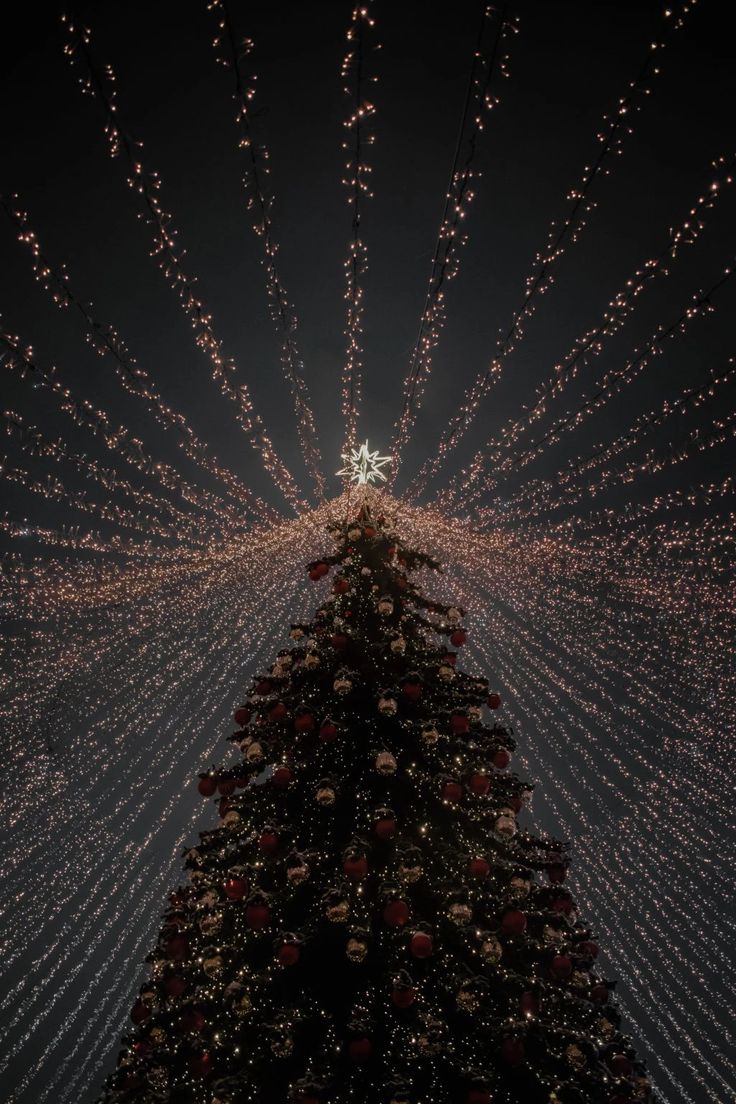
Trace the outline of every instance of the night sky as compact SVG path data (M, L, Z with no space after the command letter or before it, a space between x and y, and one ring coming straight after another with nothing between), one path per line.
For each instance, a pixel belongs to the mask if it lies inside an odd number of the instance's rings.
M589 0L518 0L519 33L510 44L509 79L498 83L500 104L488 115L476 163L482 174L468 216L459 274L447 289L447 321L398 483L399 493L436 448L442 430L509 324L552 220L565 216L565 196L597 153L596 132L640 68L661 21L660 3ZM75 292L122 335L130 351L226 466L281 512L290 510L249 448L167 281L149 256L150 233L139 219L123 161L108 158L99 108L80 88L62 52L61 7L30 5L5 17L2 38L0 191L17 197L49 256L66 267ZM161 175L163 207L172 213L187 264L281 457L304 490L308 488L268 307L258 245L245 213L229 74L217 66L211 40L216 22L204 3L137 2L81 6L97 58L112 63L118 79L120 126L143 141L142 161ZM662 72L632 118L633 131L590 193L597 205L556 268L556 276L471 430L430 490L436 490L524 405L578 336L596 325L610 298L643 263L663 250L670 230L707 188L714 158L735 154L736 70L727 5L701 0L661 56ZM375 3L377 51L369 60L376 77L372 188L362 226L370 266L365 282L364 382L359 434L383 451L389 446L422 309L482 6L468 0L436 4ZM343 439L339 381L344 355L344 265L351 224L342 174L345 105L339 73L351 6L335 2L250 4L231 3L237 33L254 39L255 133L269 150L280 273L299 320L299 338L331 494L341 491L336 472ZM121 392L108 363L89 348L74 310L59 311L34 280L29 257L0 210L2 328L31 345L38 363L57 366L65 382L138 433L152 453L195 479L195 470L137 401ZM714 313L672 341L628 390L481 505L498 507L528 476L543 477L625 430L636 417L708 376L732 357L736 279L713 298ZM703 233L642 296L633 315L571 389L569 399L579 399L604 370L626 361L660 325L666 328L735 258L736 203L730 191L706 217ZM47 1037L61 1030L75 999L72 984L38 1029L45 1039L30 1042L12 1059L0 1096L14 1104L34 1104L58 1069L59 1052L41 1057ZM609 491L604 505L645 502L655 493L721 479L733 471L734 448L730 442L664 472ZM666 1102L712 1100L677 1056L684 1043L652 1029L643 1048ZM3 408L93 454L47 396L2 370ZM53 527L106 528L3 479L4 508L12 520ZM95 1019L96 1058L67 1100L90 1102L116 1050L124 1012ZM190 789L147 861L164 887L176 877L171 851L192 810ZM669 423L651 442L663 450L714 415L707 405ZM79 976L90 981L102 969L111 987L126 958L111 940ZM197 745L161 779L161 795L200 768ZM40 475L51 469L6 440L7 459ZM142 840L158 814L154 799L127 831ZM33 1088L14 1091L34 1061L41 1062ZM734 410L734 381L719 392L724 414ZM163 889L140 931L153 933ZM694 1001L688 1007L706 1035L711 1028ZM23 555L18 540L1 537L1 550ZM124 978L132 987L141 955L137 951ZM277 634L261 642L264 656L280 645ZM70 487L86 485L72 470L63 474ZM602 505L597 499L579 506L580 514ZM541 820L554 828L552 812L540 810Z

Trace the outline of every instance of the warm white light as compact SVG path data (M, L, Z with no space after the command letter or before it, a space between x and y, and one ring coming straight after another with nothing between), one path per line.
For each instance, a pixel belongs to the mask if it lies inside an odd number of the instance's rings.
M387 477L381 469L391 461L391 456L380 457L378 451L370 452L367 440L358 449L352 448L350 452L341 454L341 458L345 463L345 467L335 474L346 476L357 485L369 484L379 480L385 482Z

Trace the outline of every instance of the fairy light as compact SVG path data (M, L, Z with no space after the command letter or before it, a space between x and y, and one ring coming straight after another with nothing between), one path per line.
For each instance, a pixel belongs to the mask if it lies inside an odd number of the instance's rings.
M28 426L20 414L6 410L1 415L7 435L17 438L21 449L37 457L51 458L58 463L66 461L85 476L98 482L109 492L120 492L125 496L132 498L139 507L151 508L171 514L179 528L163 528L158 519L150 514L135 514L136 527L143 526L150 531L164 537L174 537L184 545L191 543L203 545L205 541L201 537L201 525L166 500L142 490L120 475L115 469L104 467L95 461L73 451L61 440L50 440L35 426ZM127 511L120 513L120 518L132 519L134 515Z
M709 312L732 268L600 382L535 441L522 439L605 340L622 329L652 277L665 275L670 249L639 266L597 325L574 344L534 406L506 426L429 508L366 487L359 489L391 517L402 540L443 562L447 573L420 579L429 600L468 608L470 675L492 675L519 736L518 760L527 777L540 779L527 824L554 828L576 841L574 896L601 933L608 961L622 980L620 1006L645 1046L662 1099L720 1104L732 1087L730 881L722 859L731 846L733 651L734 476L692 480L688 461L734 440L733 361L710 365L704 378L644 411L632 394L631 423L568 460L552 478L528 479L503 501L495 487L594 416L644 371L663 343ZM42 288L79 314L93 347L113 363L118 380L179 437L186 455L225 489L218 495L185 479L84 396L74 394L11 332L0 334L2 365L45 390L68 420L69 437L57 438L8 409L9 448L34 453L32 470L4 461L0 474L26 490L22 516L3 515L0 528L13 549L1 556L6 647L0 697L8 783L0 798L8 845L1 852L0 950L10 979L0 999L1 1072L23 1100L73 1102L88 1094L110 1068L109 1039L125 1030L141 960L156 936L158 906L180 869L180 850L201 824L201 807L191 811L193 761L207 769L219 756L232 705L244 700L251 671L268 671L286 623L307 621L316 599L301 581L303 564L324 554L324 526L355 516L355 489L309 510L298 500L298 517L286 522L218 464L181 415L169 408L114 329L94 318L63 272L49 261L15 200L6 206ZM430 881L446 875L443 833L434 816L436 798L414 755L402 764L422 806L416 830ZM550 267L583 228L598 167L571 198L575 215L539 261L528 304L551 283ZM436 1043L422 1020L409 1033L387 1026L385 1053L406 1087L416 1078L415 1049ZM675 248L699 237L710 202L731 179L729 162L720 161L711 193L702 192L675 234ZM275 1043L286 1047L302 1016L327 1019L310 994L302 1009L288 1009L270 1026ZM37 523L33 503L39 495L69 507L70 518L54 529ZM574 1000L564 996L549 1034L562 1044L575 1039ZM336 782L351 777L356 747L339 745L323 761ZM357 8L345 78L352 79L371 17ZM344 1061L347 1042L325 1021L320 1061ZM355 437L361 349L355 319L349 405ZM465 968L465 959L449 950L442 967L428 966L427 987ZM383 995L366 983L353 1011L357 1022L367 1020ZM431 346L423 346L418 370L407 435L431 364ZM359 134L351 186L361 200L368 192ZM637 499L620 505L605 494L647 477ZM443 1076L430 1058L426 1100L442 1099ZM361 886L350 897L357 925L372 928ZM686 425L679 441L658 442L654 431L675 421ZM507 1016L508 1027L523 1032L540 1020L530 1011ZM458 814L457 836L469 849L475 840L471 818ZM104 502L76 491L79 475L105 489ZM354 815L367 824L374 804L357 789ZM320 880L332 869L320 848L309 859ZM325 838L317 804L306 825L314 840ZM439 745L448 770L466 766L467 748L451 756ZM609 137L606 159L628 133L628 121ZM76 510L100 520L100 531L78 527ZM554 1079L539 1085L553 1102L564 1088ZM359 1078L349 1077L346 1098L363 1099ZM271 809L270 798L254 787L252 807ZM87 434L98 442L104 458L86 454ZM507 350L523 336L524 307ZM423 334L438 339L436 309ZM45 463L58 465L62 476L36 474ZM316 1056L306 1063L306 1076L320 1072ZM475 1036L471 1012L462 1046ZM228 1045L226 1023L212 1044ZM257 1089L247 1087L242 1104L252 1104ZM126 140L111 122L112 144ZM622 102L621 120L637 107ZM492 820L477 821L489 838Z
M436 455L425 463L407 491L414 499L422 493L431 479L438 474L447 457L458 444L473 421L481 403L501 376L506 359L523 340L526 323L537 308L538 298L548 292L554 282L555 266L570 246L578 241L587 224L587 217L595 205L589 194L600 178L611 174L611 165L623 151L626 140L634 131L634 117L641 109L643 98L651 92L653 81L660 73L660 59L672 33L681 29L695 3L680 4L677 14L669 9L664 12L662 29L657 39L649 43L643 62L636 77L630 82L614 109L604 116L596 137L599 147L597 156L584 168L580 182L571 189L565 198L568 208L563 218L554 220L550 225L546 245L536 253L531 272L526 279L523 297L509 325L499 338L496 351L488 367L480 372L441 437Z
M371 168L366 159L367 148L374 143L374 136L370 129L370 121L377 110L368 95L370 85L378 80L367 72L367 53L375 21L371 13L371 0L354 7L347 33L348 50L343 59L341 70L344 92L350 104L350 114L344 121L345 128L353 134L341 144L346 156L345 173L342 182L347 189L352 221L352 234L345 263L346 346L341 385L341 413L345 429L343 452L347 453L356 446L358 418L362 381L362 332L364 308L364 277L367 270L367 248L361 235L365 199L371 197L370 178ZM371 49L380 49L376 44Z
M144 400L152 411L159 425L166 429L175 429L181 438L180 444L187 456L225 484L234 499L270 521L279 515L259 499L232 473L218 464L210 455L208 446L193 432L185 416L169 407L163 400L147 371L136 362L115 327L94 317L87 301L73 291L65 266L58 268L51 263L41 247L37 234L30 226L27 214L17 206L17 196L11 206L0 197L0 206L18 229L18 241L29 250L34 273L40 286L50 294L58 308L72 307L82 320L87 339L93 348L103 357L110 356L118 379L125 390Z
M564 433L573 431L584 421L606 405L608 401L636 379L663 350L667 342L686 333L688 328L696 319L712 315L716 308L714 300L730 282L734 274L734 268L732 264L723 269L722 273L706 291L696 293L677 318L667 326L658 326L645 345L621 366L609 370L597 383L594 391L582 398L577 407L560 416L538 441L533 442L524 456L528 455L532 458L538 455L543 446L557 442ZM512 517L517 502L532 498L534 505L532 511L539 508L539 499L554 483L544 480L539 486L529 483L526 489L518 493L510 502ZM517 518L528 516L531 511L516 512ZM481 492L477 488L470 496L477 498ZM638 431L634 431L634 440L638 435ZM650 424L645 417L645 424Z
M401 452L408 441L431 369L433 352L438 345L446 318L445 287L459 274L460 250L467 242L466 217L475 195L475 181L482 174L473 168L485 123L485 113L497 107L501 97L495 90L494 77L509 78L509 56L506 40L519 31L518 18L508 16L508 5L504 4L498 11L490 6L484 9L479 34L476 42L456 146L419 329L411 354L409 368L403 387L403 409L395 427L391 450L394 460L390 488L394 484L400 463ZM496 32L492 41L485 49L485 40L489 22Z
M239 136L238 148L242 153L247 168L243 181L252 218L251 226L262 247L262 259L271 318L280 342L280 363L291 390L297 425L297 434L307 468L320 500L324 499L325 485L315 420L304 372L304 366L297 339L297 317L288 297L277 266L278 244L276 240L272 217L273 197L268 187L269 167L269 154L261 139L254 134L252 105L256 92L256 77L245 71L245 63L254 46L248 38L239 46L224 0L210 0L208 7L216 15L218 32L213 42L218 62L233 75L235 87L232 95L237 107L235 121Z
M79 82L81 91L99 103L105 118L104 129L110 156L116 158L121 153L129 174L127 183L141 203L140 216L151 229L153 237L152 256L176 293L183 311L190 321L197 345L209 359L214 380L219 384L221 392L235 405L237 422L248 438L249 443L260 456L265 468L290 505L298 512L306 506L290 473L276 452L260 417L254 409L248 386L239 376L234 359L223 351L223 343L214 330L212 315L196 291L197 280L184 269L184 254L177 244L177 233L170 214L163 208L160 198L161 181L160 174L146 170L141 159L142 143L130 137L121 127L115 74L109 64L99 71L91 52L91 31L61 16L69 38L63 50L71 64L80 71Z
M714 172L677 227L668 231L666 243L656 256L645 260L612 297L599 324L576 339L568 353L554 367L547 380L540 386L538 399L522 417L508 421L496 438L490 440L477 452L467 470L453 478L437 499L445 508L454 502L460 487L475 484L485 469L494 468L494 476L485 476L483 483L486 490L492 490L508 472L516 471L540 453L532 449L500 461L503 453L511 448L538 421L546 415L551 405L590 363L592 357L602 355L607 338L620 332L641 301L641 296L655 278L667 277L672 271L674 261L681 256L683 245L693 245L705 229L705 213L711 211L733 181L734 159L720 158L713 163Z
M141 441L124 425L114 425L109 415L85 398L74 393L62 383L57 368L47 370L33 358L30 347L22 348L19 337L0 331L0 359L7 370L17 370L22 379L29 381L33 387L48 389L56 400L58 410L71 418L75 426L87 428L95 437L102 439L106 447L144 475L154 478L167 490L176 493L188 504L217 518L220 525L228 528L245 526L242 516L217 495L188 481L170 464L155 460L145 449Z
M524 740L533 758L526 773L553 772L557 782L541 787L545 806L560 804L556 817L571 835L583 831L592 844L577 860L578 897L595 913L607 948L635 1001L626 1005L637 1034L663 1052L660 1074L687 1094L688 1077L705 1086L703 1098L715 1101L726 1082L722 1048L710 1046L729 1011L716 992L707 1005L690 953L685 902L704 891L704 858L725 845L716 820L701 818L696 826L684 815L700 792L680 765L674 774L663 767L656 733L682 730L691 709L667 694L668 667L682 659L661 649L660 612L680 622L683 634L697 632L698 609L679 601L684 579L704 572L673 548L664 564L658 542L638 558L621 560L617 543L601 524L584 542L565 524L536 533L481 533L436 511L420 510L383 495L382 506L395 513L407 540L421 538L450 569L440 589L469 605L476 646L490 650L481 669L493 667L524 713ZM131 976L153 928L140 928L178 865L175 853L165 871L142 862L152 838L120 857L121 869L138 870L134 880L117 879L102 856L118 852L114 842L149 806L161 767L192 713L189 697L181 695L182 678L195 690L209 679L195 655L217 668L219 693L229 694L237 655L233 642L251 620L265 629L287 619L293 600L283 581L296 579L296 561L320 547L314 524L345 515L339 498L319 517L288 524L233 547L190 552L186 570L197 583L182 589L166 560L156 567L160 579L152 588L145 579L154 565L130 566L125 591L138 594L151 616L138 641L130 638L130 611L124 607L113 624L101 618L84 646L93 679L95 663L107 664L104 715L95 721L98 704L87 705L91 736L65 750L76 784L54 809L54 829L61 851L75 855L78 871L68 890L84 901L86 880L100 888L78 933L67 923L46 953L59 964L47 980L42 960L23 984L40 987L32 1005L10 1019L27 1027L11 1046L11 1062L20 1060L35 1030L55 1014L50 986L69 992L82 948L87 962L102 961L98 917L105 916L127 948L112 977L103 970L85 988L85 1003L47 1043L40 1066L26 1066L28 1089L66 1100L95 1078L105 1061L104 1040L97 1041L70 1078L69 1038L93 1008L100 1029L117 1030L131 1000ZM58 618L70 619L65 576L74 575L79 614L117 601L120 567L69 563L29 566L33 598L20 580L19 610L41 599L50 615L33 619L46 627L36 646L48 657ZM82 778L119 770L122 753L131 779L148 780L117 790L136 796L98 818L108 846L80 849L89 813L74 800ZM600 801L607 817L610 797L623 793L624 809L646 804L651 820L651 848L640 854L638 836L618 833L617 857L606 857L605 823L592 820L581 801ZM687 673L702 701L722 679L728 609L711 583L712 632L705 657ZM145 657L136 681L153 678L166 693L153 715L147 692L131 712L128 656ZM17 963L34 951L28 927L11 908L6 949ZM28 876L44 876L45 847L36 844L10 884L27 897ZM727 931L714 915L702 940L719 965L727 951ZM660 973L676 960L681 982L699 1003L699 1021ZM710 558L708 531L677 529L684 552ZM38 715L48 698L41 686L29 681L30 700L14 702L17 719ZM608 616L588 600L613 578L623 597ZM617 694L619 658L607 658L613 645L623 655L635 655L636 670L626 671L630 693L623 699ZM219 609L203 638L194 615L209 589ZM76 899L65 894L36 913L36 925L46 926ZM718 747L718 723L703 717L696 725L702 750ZM635 868L648 887L634 909L625 871ZM614 928L622 916L638 926L640 945L623 942ZM171 624L156 610L176 593L187 597ZM234 579L248 569L261 614L249 605L248 589ZM674 876L651 876L676 853L683 865ZM269 593L258 593L260 572L271 578L274 561L281 566ZM85 680L78 665L63 676L84 694ZM131 759L129 739L143 729L151 734ZM168 817L182 804L184 791L167 792ZM650 990L657 985L669 1004L654 1004ZM716 801L729 792L726 774L713 795ZM40 1070L54 1066L56 1080L49 1087ZM547 645L549 625L554 625L556 647L552 656ZM111 729L121 737L112 752L105 736ZM65 708L86 723L74 697ZM159 725L165 717L170 735L162 743ZM498 607L498 596L514 611L513 618ZM544 733L549 750L544 753L535 732ZM24 834L25 812L12 831ZM663 911L672 919L665 934L661 919ZM126 908L130 893L138 903L132 913ZM76 1039L70 1049L78 1056L83 1041ZM201 702L204 728L210 706ZM546 579L542 592L533 580Z
M599 445L587 456L572 461L551 480L531 481L526 491L519 492L505 504L510 516L519 521L539 515L540 509L551 511L563 505L569 507L588 497L592 498L618 483L630 484L641 474L654 475L689 458L696 453L715 447L729 438L734 415L716 416L712 419L712 432L707 433L698 425L677 445L671 444L663 450L654 448L640 458L630 461L620 469L607 468L596 483L591 481L587 473L605 464L643 441L649 433L665 424L672 417L702 406L719 394L719 389L732 382L735 369L732 358L725 369L712 369L705 383L684 389L671 400L665 400L659 408L640 415L628 429L605 445ZM552 496L556 490L558 494L556 501Z
M639 417L630 430L616 438L607 446L600 446L588 457L572 463L555 481L561 494L558 500L547 500L546 505L551 510L563 504L569 506L578 502L584 497L592 498L618 483L630 484L642 473L653 475L688 459L696 452L711 449L729 440L736 432L736 412L722 417L716 416L712 421L712 432L707 433L700 427L693 428L685 439L676 446L669 446L663 455L652 449L641 458L631 461L619 470L606 470L596 482L588 482L577 488L573 484L592 469L606 463L639 441L645 432L662 425L673 415L683 413L690 405L699 406L716 395L718 388L731 380L736 369L732 361L729 367L719 373L713 372L706 383L696 388L687 389L673 401L667 401L657 410Z

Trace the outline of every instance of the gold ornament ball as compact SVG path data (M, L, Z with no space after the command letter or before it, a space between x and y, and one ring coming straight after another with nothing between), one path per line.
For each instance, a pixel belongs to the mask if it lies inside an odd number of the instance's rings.
M203 971L207 977L212 978L217 977L222 971L224 964L222 956L215 955L204 959L202 966Z
M397 769L397 762L393 754L387 751L383 751L376 756L375 765L377 772L383 775L391 775L395 773Z
M346 955L349 960L355 963L359 963L363 962L367 955L368 947L364 941L356 938L352 938L348 940L346 948Z
M488 963L494 965L500 961L503 953L502 945L496 937L492 935L487 935L483 940L480 947L480 952L483 959Z

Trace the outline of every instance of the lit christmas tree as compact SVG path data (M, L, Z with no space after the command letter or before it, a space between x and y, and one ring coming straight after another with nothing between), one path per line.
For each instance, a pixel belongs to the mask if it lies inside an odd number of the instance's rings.
M131 1011L134 1025L102 1097L103 1101L251 1104L512 1104L650 1101L652 1097L646 1071L619 1030L619 1016L609 1000L612 984L596 972L597 947L566 886L567 860L562 843L528 833L517 822L531 791L508 767L516 745L507 727L494 719L501 700L485 679L466 675L456 666L456 650L466 643L462 609L428 601L412 579L414 571L439 567L424 554L406 548L380 512L380 497L369 492L351 521L333 527L337 550L307 567L314 583L331 574L331 594L309 623L291 625L292 647L281 651L267 673L258 674L235 713L241 761L200 775L199 792L218 801L219 823L185 854L190 881L172 893L156 948L149 957L153 969Z

